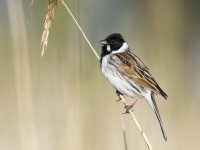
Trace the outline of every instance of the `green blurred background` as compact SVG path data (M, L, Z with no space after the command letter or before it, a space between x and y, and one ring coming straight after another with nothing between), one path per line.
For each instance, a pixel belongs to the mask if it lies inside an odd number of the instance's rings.
M99 68L99 63L63 6L59 2L50 31L48 48L43 58L41 57L40 42L48 1L35 1L32 16L28 17L29 0L0 0L0 7L0 121L0 150L120 150L124 150L124 145L122 133L122 123L121 118L123 118L127 137L128 149L147 149L145 144L138 130L129 115L122 115L123 104L114 102L117 98L114 90L104 78ZM147 65L156 79L169 96L167 101L158 96L157 101L168 136L167 143L163 140L159 125L153 112L144 100L138 102L135 108L135 114L155 150L193 150L200 149L200 116L200 97L200 68L200 1L194 0L109 0L66 0L69 6L83 28L94 47L100 54L100 45L98 41L104 38L109 34L115 32L122 33L134 53L138 55Z

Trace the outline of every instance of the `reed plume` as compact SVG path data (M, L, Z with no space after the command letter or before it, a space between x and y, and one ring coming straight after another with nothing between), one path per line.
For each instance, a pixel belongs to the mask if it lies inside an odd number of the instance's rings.
M47 47L49 34L49 30L51 25L51 23L55 14L55 12L57 5L57 0L49 0L48 5L48 11L47 11L44 23L44 28L41 39L41 47L42 51L41 55L43 56L45 51ZM35 0L31 0L33 1Z

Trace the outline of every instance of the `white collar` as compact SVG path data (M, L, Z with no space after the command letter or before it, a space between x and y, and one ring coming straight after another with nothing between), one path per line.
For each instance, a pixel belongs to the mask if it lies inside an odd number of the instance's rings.
M120 53L124 52L128 50L128 45L125 41L125 43L123 43L122 47L120 49L113 51L112 50L112 54Z

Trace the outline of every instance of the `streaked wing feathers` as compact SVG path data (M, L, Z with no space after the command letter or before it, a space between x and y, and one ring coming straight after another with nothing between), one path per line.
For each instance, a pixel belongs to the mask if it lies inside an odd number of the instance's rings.
M115 59L118 59L118 62L121 67L121 71L124 75L133 80L142 86L150 89L152 92L160 94L166 99L167 99L167 94L160 88L158 84L155 80L151 75L148 68L145 65L135 54L131 53L131 51L127 51L123 53L118 53L113 55L112 57L115 57Z

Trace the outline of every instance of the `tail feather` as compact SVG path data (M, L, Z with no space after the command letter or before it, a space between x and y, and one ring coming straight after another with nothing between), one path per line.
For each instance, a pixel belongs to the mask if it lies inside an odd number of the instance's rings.
M150 105L154 111L158 120L158 121L160 125L161 130L163 135L163 137L165 140L166 142L167 140L167 135L165 129L163 125L159 111L155 100L154 97L154 93L151 93L150 99L149 97L148 100L147 100Z

